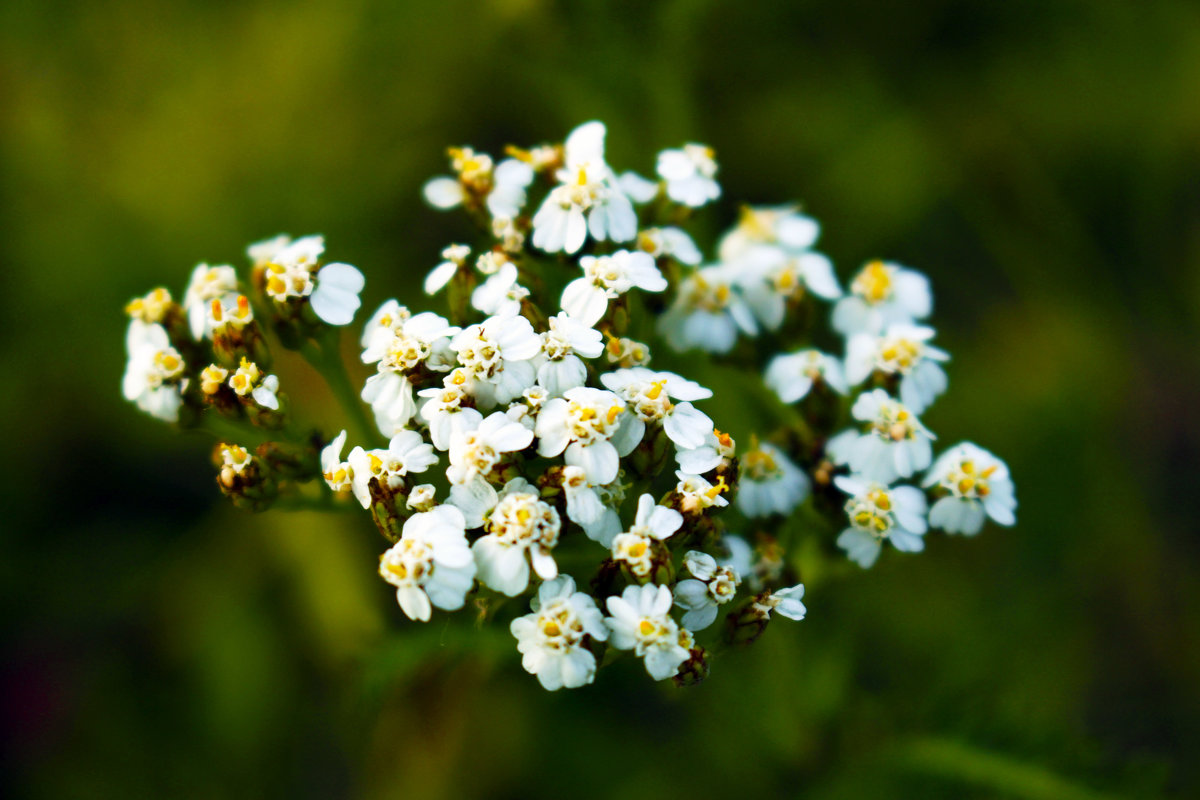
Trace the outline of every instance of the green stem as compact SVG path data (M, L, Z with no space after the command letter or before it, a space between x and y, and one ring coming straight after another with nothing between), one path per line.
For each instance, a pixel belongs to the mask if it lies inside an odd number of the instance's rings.
M375 439L375 429L366 415L358 392L354 389L337 346L339 332L335 331L317 346L307 342L301 351L306 360L322 375L335 398L350 419L350 425L357 440L365 443Z

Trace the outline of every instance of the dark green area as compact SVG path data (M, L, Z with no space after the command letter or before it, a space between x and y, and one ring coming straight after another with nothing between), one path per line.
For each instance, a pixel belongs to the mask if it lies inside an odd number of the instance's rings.
M1200 9L1190 2L740 2L302 2L45 2L0 5L0 417L4 422L0 599L6 629L0 690L8 797L764 797L1077 798L1200 795L1200 537L1196 508L1200 429ZM445 145L545 141L591 117L608 122L611 162L648 173L656 149L698 139L717 148L726 197L706 218L713 231L733 218L738 201L800 201L826 224L822 244L844 276L866 257L889 256L933 277L941 345L952 351L951 391L925 419L947 444L968 437L1008 459L1018 485L1019 527L967 539L935 535L918 557L888 552L873 570L809 576L809 620L774 623L760 644L717 661L710 681L685 692L651 684L631 660L604 671L596 687L549 696L523 671L506 630L406 623L373 568L382 545L365 515L239 515L216 494L204 439L176 436L120 400L125 301L162 282L179 292L196 261L240 263L245 243L281 231L326 234L330 256L364 268L368 307L393 294L407 299L444 244L463 237L463 221L423 209L418 187L443 168ZM299 404L313 418L338 412L316 383ZM283 363L285 388L305 379L302 365Z

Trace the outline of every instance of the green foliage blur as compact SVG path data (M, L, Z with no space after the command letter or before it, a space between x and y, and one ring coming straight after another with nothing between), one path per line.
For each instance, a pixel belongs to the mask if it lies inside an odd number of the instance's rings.
M5 446L0 584L3 622L1 794L28 798L433 797L1078 798L1200 796L1200 530L1195 517L1200 455L1200 7L1183 0L870 3L548 0L152 2L148 0L47 0L0 4L0 415ZM807 575L809 619L775 623L755 647L717 659L710 680L686 691L652 684L631 659L603 671L594 687L548 695L524 672L506 629L405 621L374 567L383 545L365 514L239 514L217 494L206 438L176 435L120 399L125 301L161 283L180 293L195 262L242 264L245 244L279 232L326 234L330 256L364 269L367 311L388 295L419 302L413 287L467 224L422 207L421 182L445 169L445 146L544 142L593 117L607 121L611 162L649 174L657 149L700 140L717 148L725 197L705 218L711 232L733 220L739 202L799 201L825 224L822 245L844 277L867 257L889 256L933 278L940 345L951 351L951 390L925 419L945 445L969 437L1007 459L1018 485L1019 526L969 539L934 534L920 556L887 551L873 570ZM302 365L283 362L283 382L309 419L341 424L337 407ZM728 384L712 416L738 412L737 386Z

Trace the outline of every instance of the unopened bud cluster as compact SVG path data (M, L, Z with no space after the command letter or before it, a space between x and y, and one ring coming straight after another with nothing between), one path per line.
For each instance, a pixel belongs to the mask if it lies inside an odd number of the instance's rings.
M469 605L484 618L509 625L525 668L548 689L583 686L620 652L632 651L652 678L687 685L703 679L722 647L755 641L775 616L801 620L806 612L793 551L802 537L823 536L863 568L873 565L886 542L902 552L920 551L929 528L974 535L986 520L1014 524L1015 494L1005 463L976 445L961 442L934 459L934 435L919 417L946 391L945 352L932 344L930 287L922 274L889 261L869 261L842 287L830 259L816 250L820 225L793 206L746 207L707 260L685 227L692 216L721 196L714 150L694 143L658 153L655 179L615 171L605 159L605 127L591 121L559 143L509 149L501 160L465 147L449 150L451 174L427 182L424 197L437 209L461 208L476 227L474 243L447 245L423 282L443 313L386 302L367 320L358 343L369 378L342 398L349 422L298 433L272 364L268 336L306 356L336 390L346 382L334 328L353 322L364 278L354 266L324 262L322 237L280 237L250 246L246 281L231 266L197 266L180 304L163 288L131 302L124 395L147 413L181 425L218 424L271 439L255 448L223 440L214 453L220 489L241 507L361 505L388 544L377 566L407 618L422 622ZM753 419L713 420L703 408L715 391L676 371L656 369L656 354L710 359L741 373L736 385L713 388L759 398ZM815 349L831 333L845 341L840 353ZM726 430L754 425L740 446Z

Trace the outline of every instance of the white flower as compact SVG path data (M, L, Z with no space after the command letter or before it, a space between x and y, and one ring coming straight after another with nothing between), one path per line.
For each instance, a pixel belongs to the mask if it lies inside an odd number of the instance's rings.
M491 316L482 323L469 326L454 336L449 346L457 355L458 361L475 382L474 391L477 399L485 406L509 402L535 383L536 374L531 360L540 352L542 341L525 317L513 315Z
M284 302L294 298L304 298L312 294L314 287L313 274L324 251L324 241L322 236L315 235L305 237L289 242L267 257L265 244L262 253L265 259L263 266L266 274L265 291L268 296L277 301Z
M493 167L493 161L489 156L466 147L449 149L452 167L457 177L441 176L432 179L424 185L423 194L429 204L441 210L448 210L471 201L484 200L492 217L516 217L526 201L526 189L533 179L535 173L530 165L516 159L506 159Z
M789 354L775 356L769 363L765 373L764 382L786 403L794 403L804 398L816 382L822 382L839 394L846 394L849 388L840 361L836 358L812 348Z
M797 212L794 205L768 207L743 207L738 224L722 238L718 250L719 259L724 262L732 262L736 260L752 247L758 245L777 245L792 254L808 250L816 243L820 233L820 227L816 220Z
M629 454L639 443L636 418L626 412L626 403L611 392L585 387L577 387L567 391L564 397L549 400L538 415L535 432L539 440L538 453L545 458L563 454L566 464L583 468L589 482L596 485L609 483L617 477L620 458Z
M561 184L550 192L533 218L533 245L547 252L575 253L582 247L588 235L599 241L610 239L615 242L626 242L634 238L637 231L637 218L629 198L625 195L604 159L605 126L598 122L589 122L574 130L566 140L564 148L565 166L555 175Z
M675 604L687 610L681 622L689 631L698 631L707 628L715 621L720 605L727 603L734 598L741 581L739 574L728 566L720 566L712 556L702 552L693 550L686 553L683 564L693 577L679 581L673 591Z
M279 410L279 402L277 397L279 380L277 376L271 374L262 378L262 382L252 391L251 395L255 402L260 406L273 410Z
M1004 526L1015 525L1015 489L1006 464L988 451L968 442L957 445L941 455L926 474L923 486L938 486L947 491L948 495L935 502L930 511L929 520L931 525L951 533L976 534L982 527L985 516Z
M453 432L450 440L449 455L450 465L445 473L452 484L450 502L462 510L471 529L483 524L484 516L499 500L496 491L488 482L488 477L505 454L522 450L532 444L533 434L525 426L508 418L504 412L497 411L478 423L476 427Z
M676 453L677 462L683 472L696 475L701 475L715 469L728 459L732 459L735 454L735 442L729 434L714 429L705 435L704 440L700 446L690 449L677 448Z
M617 337L610 335L605 350L606 361L611 364L626 368L637 366L644 366L650 362L651 355L648 347L643 343L624 337Z
M443 288L463 266L470 253L470 248L466 245L455 244L448 247L441 252L444 260L428 273L423 285L425 293L431 295L435 294Z
M362 363L377 363L379 371L410 372L423 365L442 372L451 366L448 361L451 357L449 350L450 338L461 330L433 312L424 312L412 315L394 300L389 300L375 314L364 330Z
M519 215L526 201L526 190L534 178L534 171L530 165L520 160L511 158L501 161L496 167L493 174L493 187L487 198L487 208L494 219L512 219Z
M603 641L609 636L602 614L589 594L575 591L575 582L570 576L564 575L542 584L531 603L532 613L513 620L509 628L517 641L524 669L537 677L543 688L553 691L562 688L576 688L592 682L596 671L595 657L585 646L585 637Z
M672 677L690 656L689 650L680 643L690 638L669 615L673 600L670 588L647 583L642 586L628 586L620 597L609 597L607 601L609 616L604 619L611 633L611 644L619 649L633 649L636 655L643 658L648 674L657 681Z
M315 286L310 297L312 308L317 317L330 325L343 326L351 323L361 303L359 295L365 284L364 275L356 268L346 263L331 263L323 266L317 273Z
M889 540L897 550L904 552L920 552L924 547L923 536L928 528L925 518L927 506L924 494L920 490L910 486L889 487L857 476L838 476L834 478L835 485L850 496L844 506L851 525L838 536L837 543L853 561L865 568L871 567L878 557L884 540Z
M634 171L626 171L619 176L618 183L623 192L627 195L634 204L641 205L651 201L659 194L659 184L642 176Z
M239 397L249 396L260 406L274 410L278 410L279 404L277 396L279 379L274 375L264 375L256 364L243 357L238 368L228 379L228 384Z
M450 612L461 608L472 585L476 569L465 535L463 517L457 509L443 505L429 511L415 514L405 522L401 539L380 557L379 574L389 583L397 587L397 600L403 612L412 620L427 621L431 618L431 605Z
M907 324L892 324L882 335L863 333L852 335L847 343L846 376L850 384L861 383L877 370L885 374L901 376L899 394L901 401L915 413L922 413L947 387L947 377L938 362L948 360L949 354L927 343L935 335L932 328Z
M364 326L363 332L360 338L360 344L365 349L369 347L373 341L400 326L412 316L411 311L394 299L389 299L378 308Z
M652 542L665 540L675 534L683 524L683 517L678 511L656 504L652 494L642 494L639 500L634 524L628 531L617 534L611 542L612 559L627 564L632 574L641 578L649 577L652 567Z
M417 394L425 399L420 411L421 417L426 420L434 446L440 450L448 450L454 434L475 429L483 419L482 414L471 405L470 380L465 370L457 368L443 379L443 389L431 388L422 390Z
M521 301L529 295L529 290L518 283L518 269L512 262L505 262L498 270L472 292L471 305L477 310L485 314L492 314L512 316L518 314L521 308Z
M712 391L671 372L656 372L643 367L634 367L601 374L602 385L624 398L640 423L661 424L667 435L678 447L685 450L700 447L713 429L713 422L708 416L693 407L689 401L711 398ZM645 431L635 433L639 442ZM671 402L671 398L683 401L677 404Z
M667 288L667 282L658 269L652 256L642 251L620 250L610 256L583 256L579 262L585 276L574 280L565 287L561 297L561 308L568 314L582 323L591 326L604 317L610 300L618 297L635 287L652 292L660 292Z
M678 481L675 491L681 496L681 509L688 513L702 511L711 507L724 507L728 505L728 500L721 495L730 489L726 484L724 476L719 476L716 484L711 483L703 477L676 470Z
M714 353L725 353L732 349L740 331L753 336L757 331L757 325L753 314L737 287L736 274L726 265L701 268L684 279L672 304L659 320L658 329L673 349L680 351L694 348Z
M371 506L370 480L377 479L383 489L396 489L403 484L406 475L424 472L438 460L431 446L425 442L418 432L404 429L391 438L387 449L375 449L368 451L356 446L347 457L351 470L351 488L356 498L364 509Z
M158 287L148 292L145 296L134 298L125 307L125 312L131 319L150 324L161 324L175 305L169 291L164 287Z
M416 411L416 404L414 399L412 386L405 374L392 371L378 373L368 378L361 393L362 400L370 405L374 413L376 424L381 433L386 436L391 436L406 428Z
M698 266L702 259L701 252L687 233L678 227L646 228L638 233L637 248L655 258L669 257L689 266Z
M230 371L227 369L214 364L210 364L201 371L198 377L201 392L206 395L216 395L226 383Z
M136 319L131 322L127 337L128 360L122 383L123 394L127 400L135 402L139 409L161 420L175 423L182 403L182 391L186 387L185 364L179 352L171 346L166 330L161 325L144 323Z
M738 508L748 517L764 517L774 514L787 515L806 499L810 491L811 483L807 475L781 451L772 445L763 443L741 456L737 500Z
M240 330L253 321L254 317L252 308L248 298L244 295L237 295L233 298L234 302L227 302L230 295L226 295L226 301L218 300L213 301L207 320L208 327L205 333L205 338L213 339L215 335L228 329Z
M253 461L253 457L248 450L238 445L233 445L222 443L218 446L222 461L222 467L227 468L237 475L243 474Z
M848 465L852 470L871 480L889 484L900 478L906 478L927 467L932 459L931 441L935 438L911 410L892 398L882 388L860 394L851 409L854 418L869 424L867 430L861 433L852 429L832 438L827 445L827 451L835 463Z
M278 389L278 377L273 375L264 375L256 364L243 357L237 370L229 377L228 384L240 398L249 396L260 406L274 410L278 410L279 406L277 395Z
M798 621L804 619L807 609L801 601L804 595L804 587L801 583L797 585L774 592L754 602L753 607L765 618L769 618L772 611L778 612L781 616Z
M605 350L602 333L562 312L548 320L549 329L541 335L544 361L537 369L538 384L553 396L562 396L567 390L585 385L587 374L586 367L580 357L596 358Z
M666 181L667 194L674 201L695 208L719 198L721 190L714 178L718 169L712 148L699 144L689 143L678 149L665 150L659 153L657 164L657 174Z
M833 300L841 297L842 293L829 258L812 250L793 254L777 246L759 246L750 249L730 266L738 272L738 280L748 304L765 328L775 331L782 325L789 302L799 301L807 290L822 299Z
M192 336L198 340L212 329L213 323L211 312L213 300L219 301L222 307L237 300L237 277L233 266L210 266L206 264L200 264L194 269L184 296L183 306Z
M568 518L580 526L588 537L609 549L614 537L623 530L617 509L624 499L624 488L619 482L619 478L606 486L595 486L589 483L583 469L573 466L564 466L562 470L562 485L566 501L566 510Z
M523 249L526 238L525 233L513 218L498 216L492 220L492 235L498 241L501 248L508 253L518 253Z
M426 312L414 315L393 299L383 304L366 325L362 338L364 363L376 363L378 372L367 380L360 397L372 407L378 427L383 434L389 436L406 427L417 410L412 386L406 374L423 366L436 371L450 369L453 355L449 349L450 337L460 331L437 314ZM434 435L440 449L445 449L444 445Z
M551 552L557 543L561 525L558 513L552 506L541 500L537 489L522 478L516 478L505 486L487 519L487 534L476 541L472 547L480 580L489 587L510 597L522 593L528 587L530 564L541 579L550 580L558 576L558 569Z
M254 267L263 268L272 260L276 253L280 252L290 244L292 240L290 236L285 234L281 234L272 238L258 241L248 246L246 252Z
M832 326L847 337L861 332L878 333L895 323L909 323L929 315L932 308L932 298L927 278L917 272L892 263L873 261L867 264L851 283L850 294L838 301L833 310Z
M341 460L341 454L347 440L347 432L343 430L321 452L320 459L322 474L328 486L335 492L343 492L348 491L352 488L353 480L353 469L349 462Z
M464 484L486 477L500 461L504 453L521 451L532 443L533 433L524 426L509 419L503 411L496 411L481 421L477 427L456 432L452 435L449 450L450 466L447 470L447 477L451 482Z
M545 402L550 399L550 393L544 388L540 386L534 386L525 390L522 395L523 402L512 402L505 411L506 416L511 420L519 423L532 432L535 427L536 418Z
M406 507L417 512L423 512L432 510L436 505L436 488L431 484L420 484L412 487L406 500Z

